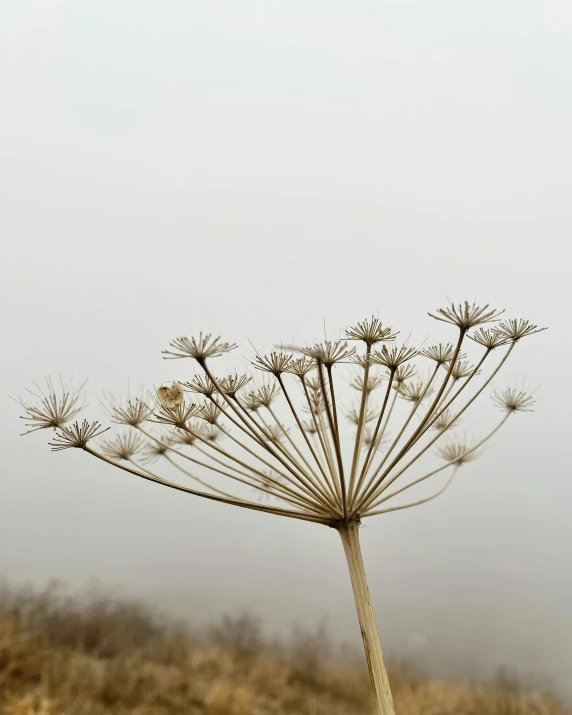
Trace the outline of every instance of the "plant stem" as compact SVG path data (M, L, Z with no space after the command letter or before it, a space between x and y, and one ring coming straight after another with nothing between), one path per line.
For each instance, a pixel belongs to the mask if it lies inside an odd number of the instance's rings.
M376 715L395 715L391 692L383 658L380 641L369 591L359 540L359 522L350 522L338 528L343 545L348 565L364 647L374 698Z

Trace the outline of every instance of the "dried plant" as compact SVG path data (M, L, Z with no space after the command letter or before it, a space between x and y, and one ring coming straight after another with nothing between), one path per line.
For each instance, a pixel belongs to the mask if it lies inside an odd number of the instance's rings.
M249 509L328 526L339 532L347 558L377 712L386 715L394 711L359 544L358 530L362 520L378 514L401 510L431 501L446 490L460 467L476 458L479 448L496 434L513 413L531 411L533 398L522 390L509 389L494 393L494 401L504 414L482 437L469 443L451 433L463 415L490 384L522 338L541 331L526 320L499 321L500 311L464 303L437 310L432 316L457 332L454 339L419 351L408 345L395 345L396 333L375 317L348 328L344 339L311 344L307 347L281 347L266 354L256 354L251 365L266 376L262 381L250 382L252 376L235 372L219 379L212 370L211 361L237 347L209 334L175 339L164 353L166 358L194 359L198 372L189 382L160 386L152 399L130 398L122 402L110 397L108 411L112 421L131 430L98 447L91 441L103 432L98 422L68 423L78 414L81 390L64 387L58 395L49 382L48 394L36 395L37 402L19 400L32 429L55 428L52 449L80 448L90 456L144 479L193 495ZM396 497L442 472L448 477L439 489L413 501L393 503ZM348 412L338 369L349 369L355 371L350 382L351 395L359 394L359 402ZM431 454L434 446L441 463L406 481L403 477ZM166 473L149 470L133 459L138 453L165 466ZM433 361L429 375L419 380L415 361ZM178 474L194 480L201 488L187 486L173 475ZM466 361L462 350L475 350L474 365ZM161 434L149 430L148 423L161 424ZM382 387L380 394L373 404L371 392ZM388 425L395 437L388 438Z

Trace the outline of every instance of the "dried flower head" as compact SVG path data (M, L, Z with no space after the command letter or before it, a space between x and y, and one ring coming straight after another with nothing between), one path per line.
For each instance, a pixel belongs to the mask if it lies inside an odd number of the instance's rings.
M166 409L174 409L183 404L184 395L183 388L180 382L173 382L171 386L160 386L157 390L157 396L162 406Z
M354 407L347 412L346 416L348 421L356 425L360 424L360 412L359 408ZM364 423L368 423L376 418L378 414L378 410L371 408L367 408L364 413L363 418Z
M210 424L216 424L220 417L222 413L222 411L220 407L215 401L211 401L201 406L197 415L199 417L204 420Z
M490 309L488 304L481 307L474 304L469 304L467 300L462 303L456 304L451 303L448 307L437 309L436 314L429 313L429 316L437 320L455 325L464 331L481 324L496 321L504 311L498 311L494 309Z
M349 362L356 364L365 369L366 365L372 365L370 357L366 354L360 354L356 353L350 357Z
M280 388L276 383L264 382L260 384L253 390L248 393L248 396L257 402L258 406L269 407L273 401L277 398L280 393Z
M493 402L502 410L510 412L531 412L535 403L534 397L522 390L518 390L514 388L508 388L499 393L495 391L493 394Z
M349 362L356 352L355 347L350 347L346 341L330 341L326 340L320 343L317 343L307 349L307 355L322 363L325 367L330 367L337 363L344 362Z
M398 347L394 345L389 348L384 344L380 350L375 350L371 356L371 362L385 367L394 372L398 367L418 354L416 349L406 346Z
M252 363L255 368L272 374L278 377L285 372L292 361L294 357L290 354L279 351L273 351L266 355L256 355L255 359Z
M364 431L363 438L362 449L369 449L372 443L374 434L375 434L374 430L368 428ZM377 446L376 451L382 451L390 444L391 440L388 435L383 435L380 441L379 434L376 438Z
M308 378L306 381L306 385L310 391L317 392L322 392L322 381L317 377L313 378Z
M103 453L112 460L123 460L128 461L142 448L144 440L140 434L131 431L129 432L121 432L113 439L104 442L102 448Z
M479 371L475 372L475 367L471 365L468 361L464 360L457 360L453 366L450 374L453 381L464 378L470 376L474 374L478 374Z
M439 365L442 365L450 361L453 357L455 353L455 349L453 345L449 343L444 344L440 343L421 350L419 354L434 361Z
M448 443L439 446L436 451L437 455L446 462L460 466L465 463L472 461L478 458L479 454L470 444L464 441L457 441L453 440Z
M120 402L114 398L111 394L107 394L106 399L107 403L106 410L113 422L117 424L122 424L134 427L138 426L144 422L149 418L153 411L142 398L138 397L132 398L129 395L124 402Z
M47 377L45 390L36 384L37 392L28 391L38 402L34 404L21 397L13 396L14 400L24 409L25 414L20 417L26 421L25 426L31 428L22 434L28 434L37 430L50 428L55 429L60 428L76 416L83 408L82 401L83 397L82 393L85 382L79 388L74 388L70 385L60 381L60 389L57 393L50 378Z
M203 422L199 422L191 419L187 424L185 430L175 429L173 436L173 444L178 444L188 446L193 446L200 437L204 437L205 426Z
M204 432L201 436L208 441L213 443L221 439L225 435L216 425L212 424L208 424L204 431Z
M201 406L194 403L187 403L184 401L172 409L159 402L157 409L153 414L151 421L180 428L185 428L189 420L199 414L202 408Z
M495 328L478 328L472 335L468 335L469 338L476 343L481 345L489 350L492 350L500 346L507 344L509 340L506 335Z
M166 350L162 351L166 359L194 358L200 362L210 358L218 357L235 349L238 345L234 344L221 342L220 337L212 337L211 333L204 335L200 331L198 339L194 338L178 337L169 344L173 350Z
M395 386L398 391L399 396L414 403L418 403L423 399L430 396L433 392L433 388L428 387L427 383L419 379L399 384Z
M285 436L284 432L280 426L276 424L271 424L266 427L265 426L264 437L265 440L274 444L279 444L284 440Z
M365 383L363 374L359 374L348 384L354 389L360 392L363 392L365 385L365 390L368 394L379 387L383 383L384 379L382 375L368 374L367 384Z
M111 428L103 428L99 422L95 421L91 423L84 419L80 425L77 421L68 427L62 427L57 431L53 441L49 443L53 451L59 451L70 448L86 448L88 441L102 434Z
M252 378L247 375L240 375L235 372L224 377L218 381L219 386L222 392L233 399L237 392L250 382Z
M345 331L348 340L361 340L370 346L379 342L386 341L390 341L395 339L398 333L392 333L391 327L384 327L379 319L374 316L370 318L359 322L354 326Z
M305 356L302 356L291 360L286 367L285 372L296 375L301 378L316 368L317 364L315 360Z
M315 424L313 420L307 420L302 423L302 424L304 431L309 434L315 434L317 433L317 429Z
M285 481L282 475L270 470L264 470L263 475L257 475L256 479L260 483L260 488L255 487L253 490L257 495L257 499L259 503L263 501L268 501L273 498L280 499L279 491L276 489L276 485Z
M308 394L308 405L303 407L304 411L318 415L322 413L325 409L325 403L324 398L321 391L310 391Z
M411 365L400 365L395 371L393 377L393 383L402 384L406 381L412 378L416 373L415 366Z
M510 319L499 323L498 330L508 341L515 342L524 337L546 330L546 328L541 328L527 320L523 319Z
M155 462L159 457L164 455L175 443L174 435L170 434L159 434L146 442L144 448L145 462Z
M438 432L442 432L451 427L455 425L456 426L460 421L460 416L455 419L453 413L451 409L446 409L438 414L437 418L431 423L431 428Z
M186 383L183 383L188 390L208 397L218 390L217 389L214 383L208 375L202 374L196 374L192 380Z

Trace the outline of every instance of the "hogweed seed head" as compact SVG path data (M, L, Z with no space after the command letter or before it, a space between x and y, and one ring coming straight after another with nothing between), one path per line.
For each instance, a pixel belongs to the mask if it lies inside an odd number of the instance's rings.
M384 344L380 350L376 350L372 352L371 359L372 363L386 367L391 371L395 371L399 366L415 357L419 353L416 349L406 346L398 347L394 345L389 348Z
M398 366L394 373L393 378L393 382L396 384L402 384L413 377L416 373L416 368L412 365L407 365L403 364L403 365Z
M205 421L210 424L216 424L220 417L222 413L221 407L215 402L213 401L205 404L201 406L197 415L197 416Z
M201 422L196 421L192 419L186 425L186 430L176 429L173 436L174 438L174 444L179 444L189 446L194 446L197 440L204 436L205 425Z
M80 425L77 421L68 427L63 426L57 431L53 441L49 443L53 451L59 451L71 448L85 448L88 442L92 439L102 434L111 428L103 428L99 422L95 421L91 423L84 419Z
M171 434L152 435L152 438L144 444L144 450L145 462L155 462L160 457L166 454L166 453L176 442L175 436Z
M460 421L460 417L454 418L453 411L449 408L438 414L437 418L431 423L431 428L438 432L442 432L452 427L457 425Z
M222 342L220 337L212 337L211 333L204 335L201 331L198 338L188 338L184 336L175 339L168 345L173 349L162 351L166 359L194 358L200 362L210 358L218 357L237 348L236 344Z
M363 374L358 374L349 384L354 390L361 392L365 389L368 394L383 384L384 379L382 375L368 374L367 384L365 383Z
M348 421L356 425L360 423L360 409L356 407L349 410L346 415ZM364 423L368 423L376 418L378 414L378 411L372 408L369 408L365 410L362 418Z
M351 327L345 331L347 340L360 340L371 346L379 342L386 341L390 341L395 339L398 333L393 333L391 327L384 327L378 318L372 316L372 318L357 322L355 326Z
M515 342L524 337L538 333L547 329L545 328L541 328L527 320L523 319L509 319L499 324L498 330L508 341Z
M279 351L273 351L266 355L256 355L255 359L252 363L255 368L272 374L277 377L284 373L293 360L293 355Z
M197 374L190 381L182 384L190 391L206 396L210 396L217 391L215 384L210 377L204 374Z
M317 367L316 361L303 355L302 357L296 358L289 362L284 371L296 375L301 378Z
M481 345L489 350L492 350L500 346L505 345L510 341L506 336L506 335L495 328L491 329L479 328L471 335L466 336L474 342Z
M451 370L450 374L453 381L456 381L474 374L479 374L479 371L475 372L475 367L471 365L468 361L464 360L457 360L454 364ZM445 369L447 369L450 367L446 364Z
M456 305L452 303L446 308L437 309L436 314L428 313L429 316L437 320L457 326L463 331L467 331L471 328L485 323L497 321L499 317L504 311L498 311L494 309L490 309L488 304L481 307L473 303L472 305L467 301Z
M31 428L22 434L26 435L41 429L55 429L60 428L73 419L83 408L83 390L85 382L77 388L73 388L71 384L66 384L60 380L60 389L57 393L52 381L48 376L45 389L36 384L37 392L27 391L35 399L35 403L17 396L12 397L24 410L25 414L20 417L26 421L25 426Z
M434 391L432 387L428 387L427 383L418 379L413 381L409 381L395 386L398 391L399 396L413 403L418 403L422 400L430 396Z
M460 466L466 463L473 461L478 458L479 454L470 444L464 441L458 441L452 440L438 447L436 451L438 456L445 461Z
M451 361L455 353L455 349L453 345L449 343L444 344L440 343L421 350L419 354L436 362L439 366Z
M235 372L224 377L220 380L218 382L221 391L229 397L234 398L237 392L246 386L252 379L249 375L240 375Z
M532 395L522 390L518 390L514 388L508 388L499 393L495 391L493 394L493 402L501 409L510 413L519 412L532 412L535 401Z
M137 427L144 422L149 419L153 411L142 398L138 397L132 398L129 395L124 402L117 401L109 392L106 396L106 411L109 415L112 422L116 424L120 424Z
M162 403L159 398L157 409L149 419L151 421L183 429L189 420L200 413L202 406L194 403L186 403L184 400L179 404L174 407L170 407Z
M104 442L102 446L102 452L111 459L121 461L119 460L129 461L135 454L141 450L144 440L140 434L132 432L121 432L113 439Z

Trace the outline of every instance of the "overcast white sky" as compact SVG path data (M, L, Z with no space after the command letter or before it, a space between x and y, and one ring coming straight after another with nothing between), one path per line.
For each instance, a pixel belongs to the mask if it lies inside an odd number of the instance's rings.
M536 412L519 416L443 498L419 509L369 521L361 536L382 635L389 653L431 660L434 668L474 672L503 663L553 677L565 689L572 665L569 375L572 76L572 8L567 1L524 2L383 1L197 2L5 0L0 11L2 279L2 393L14 393L47 374L89 378L91 414L98 418L100 391L182 377L187 363L164 363L159 353L174 336L210 329L241 345L237 360L250 353L249 339L265 350L281 339L312 339L321 333L323 318L334 331L374 312L414 340L447 340L452 334L425 314L451 300L478 299L551 328L519 345L499 387L521 381L538 390ZM18 407L6 398L0 411L2 451L0 518L0 573L16 581L60 578L77 587L94 578L123 593L157 601L169 610L201 620L227 610L248 609L280 628L328 617L333 635L357 641L357 624L341 546L334 531L188 498L121 474L78 453L50 454L45 433L19 439Z

